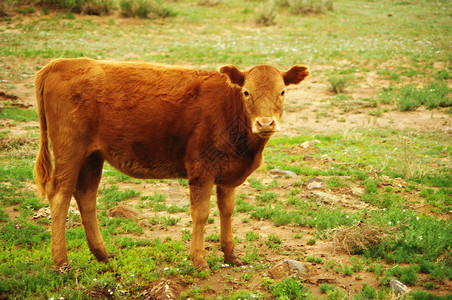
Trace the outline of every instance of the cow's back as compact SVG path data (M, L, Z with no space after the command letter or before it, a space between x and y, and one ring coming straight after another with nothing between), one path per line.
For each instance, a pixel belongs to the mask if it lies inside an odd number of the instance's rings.
M209 138L210 125L201 122L206 122L205 111L212 111L205 106L214 107L216 102L224 100L218 97L228 86L224 78L216 72L200 71L137 63L101 62L83 58L79 59L60 59L53 62L39 72L37 81L43 84L44 107L49 124L49 133L53 144L59 148L72 147L76 144L87 152L100 151L105 159L122 172L134 177L145 178L163 178L186 177L187 173L184 160L189 140L196 134L204 137L202 142ZM208 118L215 119L215 115ZM202 93L210 96L201 96Z

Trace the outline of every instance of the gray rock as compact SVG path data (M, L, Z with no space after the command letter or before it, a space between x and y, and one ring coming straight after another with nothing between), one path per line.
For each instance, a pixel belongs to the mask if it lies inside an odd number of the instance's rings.
M271 171L270 169L270 174L275 175L288 176L292 178L298 177L297 176L297 174L291 171L287 170L276 169L272 169Z
M405 285L399 281L395 280L396 279L391 279L390 284L391 289L397 293L400 294L404 294L410 292L410 289Z
M317 177L313 177L305 182L303 185L305 188L309 190L314 189L323 189L326 187L326 183L325 180Z
M332 205L330 204L336 205L341 202L342 202L342 199L339 197L335 195L329 194L324 192L316 191L312 191L309 195L317 199L326 204Z
M306 266L301 262L296 261L292 260L285 260L279 263L278 263L269 269L268 272L271 278L276 279L284 278L292 276L295 276L300 277L307 274L308 270Z

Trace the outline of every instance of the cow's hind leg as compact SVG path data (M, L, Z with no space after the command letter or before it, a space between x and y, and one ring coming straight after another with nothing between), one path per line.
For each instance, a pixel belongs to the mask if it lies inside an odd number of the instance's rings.
M191 213L193 225L192 239L191 243L190 252L194 267L199 270L209 270L209 266L205 258L204 232L204 228L208 218L210 210L210 205L211 191L213 184L194 185L190 182L190 191Z
M220 240L221 248L224 253L224 262L229 264L236 265L243 265L243 261L236 256L234 252L234 240L232 228L232 215L234 210L235 202L235 188L228 188L217 186L217 202L220 214L220 225L221 235Z
M78 178L74 196L77 202L79 208L89 247L96 259L105 263L112 255L107 253L104 242L99 229L96 210L96 202L98 187L100 182L104 160L99 152L94 152L87 158L80 171Z
M78 170L73 170L76 168L76 164L71 164L66 161L63 165L56 160L54 173L50 183L48 196L51 212L51 224L52 246L52 258L56 267L59 268L64 268L68 265L68 261L66 239L65 228L66 230L66 220L69 207L72 196L75 186Z

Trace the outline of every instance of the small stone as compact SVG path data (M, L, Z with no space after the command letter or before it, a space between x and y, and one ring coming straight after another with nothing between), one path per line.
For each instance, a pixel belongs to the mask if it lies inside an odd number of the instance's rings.
M304 148L308 148L310 145L309 141L306 141L301 144L299 145Z
M41 207L37 212L33 214L33 218L36 219L43 218L41 217L46 217L50 218L50 208L48 207Z
M119 217L129 219L136 219L141 217L141 213L135 209L129 206L124 205L121 205L110 208L108 211L108 215L111 217Z
M279 263L278 263L272 267L268 270L269 275L274 279L278 279L288 277L294 275L298 277L307 274L308 271L306 266L301 262L296 261L292 260L285 260Z
M352 190L352 194L356 196L361 197L365 192L365 190L363 188L359 187L352 187L351 190Z
M293 178L297 177L297 174L291 171L278 169L272 169L271 171L270 169L270 174L275 175L289 176L289 177Z
M326 187L326 183L325 180L317 177L313 177L305 182L303 185L305 188L309 190L314 189L323 189Z
M330 194L318 191L312 191L310 194L310 196L315 198L326 204L330 205L332 204L336 205L340 203L341 202L341 198L335 195Z
M141 220L136 224L139 226L144 228L148 228L152 227L152 226L149 220L147 219L143 219Z
M410 289L405 285L399 281L395 280L396 279L391 279L390 284L391 289L395 291L397 293L404 294L410 292Z

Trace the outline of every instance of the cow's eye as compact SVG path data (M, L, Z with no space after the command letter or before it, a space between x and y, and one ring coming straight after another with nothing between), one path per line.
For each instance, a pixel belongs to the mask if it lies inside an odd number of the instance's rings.
M249 96L249 92L245 90L244 92L243 90L243 94L246 96Z
M284 90L281 92L281 96L284 96L285 95L285 91Z

